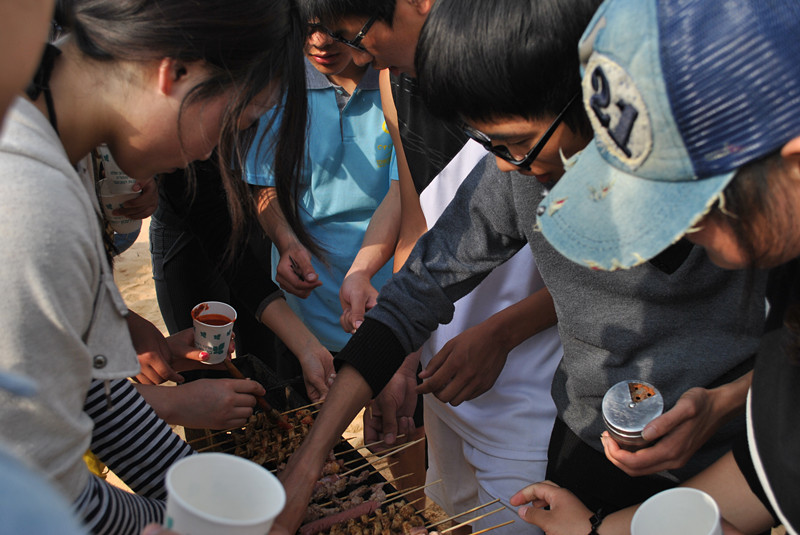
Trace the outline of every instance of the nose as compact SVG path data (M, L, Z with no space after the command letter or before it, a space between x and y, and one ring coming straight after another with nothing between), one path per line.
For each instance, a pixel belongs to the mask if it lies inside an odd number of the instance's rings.
M503 172L521 171L521 169L517 166L498 156L495 156L498 169Z
M355 49L351 49L353 62L357 65L361 67L368 65L373 62L374 56L368 52Z
M326 47L331 45L333 41L332 37L325 32L321 30L315 30L308 38L308 44L315 47L320 48Z

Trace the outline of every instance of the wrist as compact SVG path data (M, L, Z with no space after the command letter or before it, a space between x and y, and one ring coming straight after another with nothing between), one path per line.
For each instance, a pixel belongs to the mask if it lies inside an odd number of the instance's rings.
M602 509L598 509L589 519L590 525L591 523L591 528L588 535L599 535L598 531L597 531L602 523L605 516Z

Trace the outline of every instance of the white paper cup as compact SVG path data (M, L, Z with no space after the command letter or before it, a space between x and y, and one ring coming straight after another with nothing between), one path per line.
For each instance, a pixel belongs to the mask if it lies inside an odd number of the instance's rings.
M113 211L120 208L122 204L141 195L141 191L130 193L114 193L110 192L108 179L104 179L99 181L97 186L101 205L106 219L114 231L120 234L128 234L136 231L141 228L142 220L135 219L131 219L125 216L114 215Z
M127 176L117 165L110 153L106 145L102 145L98 148L98 152L102 160L104 170L107 183L107 193L131 193L133 185L136 184L136 180Z
M222 302L208 301L196 305L192 310L194 337L195 347L208 353L210 358L204 364L217 364L223 362L228 353L233 327L237 314L234 308ZM221 322L222 318L227 319L225 323ZM220 321L209 321L219 319Z
M170 466L166 476L166 486L168 493L164 526L182 535L266 535L278 514L282 511L286 500L284 489L278 479L263 467L249 460L223 453L201 453L186 457Z
M631 535L722 535L720 516L719 508L713 498L701 490L683 487L678 487L661 492L652 496L642 504L634 514L631 524Z

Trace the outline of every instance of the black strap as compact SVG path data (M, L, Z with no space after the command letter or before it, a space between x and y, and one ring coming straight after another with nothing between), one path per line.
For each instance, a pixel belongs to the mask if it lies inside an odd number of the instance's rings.
M36 101L42 93L44 94L50 123L58 135L57 118L50 87L50 79L56 59L61 53L60 49L51 44L47 44L41 61L32 81L26 89L26 94L32 101Z

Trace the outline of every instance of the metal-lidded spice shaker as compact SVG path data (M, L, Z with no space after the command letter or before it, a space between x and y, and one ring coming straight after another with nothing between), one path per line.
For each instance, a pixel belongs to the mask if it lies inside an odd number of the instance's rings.
M657 389L647 382L634 380L619 382L610 388L604 396L602 403L602 413L605 424L610 434L624 450L635 451L645 446L649 443L643 439L641 434L645 426L651 421L662 414L664 407L663 398Z

